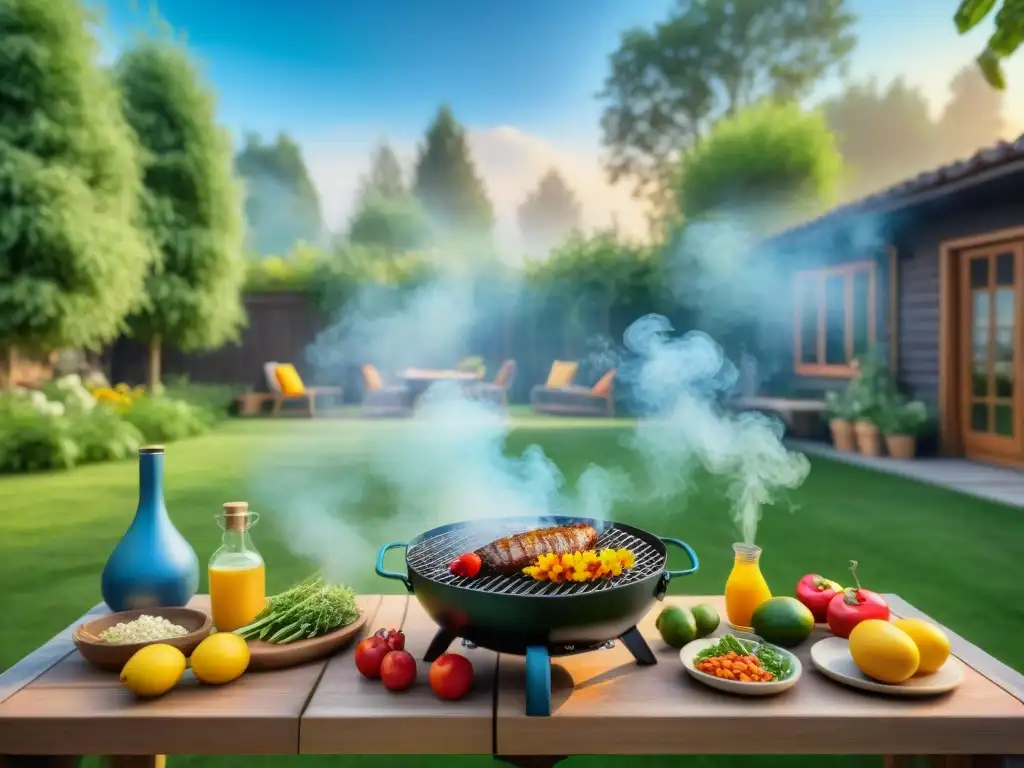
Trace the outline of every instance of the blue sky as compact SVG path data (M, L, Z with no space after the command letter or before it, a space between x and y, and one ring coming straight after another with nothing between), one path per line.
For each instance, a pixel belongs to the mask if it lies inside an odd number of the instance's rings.
M337 223L347 218L358 177L377 138L387 135L408 162L439 103L446 100L470 131L471 146L501 221L514 222L515 207L548 166L557 166L581 196L585 223L606 224L613 214L627 230L643 228L643 211L624 188L609 189L600 171L599 104L596 98L621 31L632 25L648 25L665 16L674 0L378 0L164 0L159 13L184 36L219 96L222 121L238 135L246 128L268 135L287 129L303 145L329 221ZM950 77L982 48L987 30L959 39L950 21L956 0L850 0L850 6L861 18L857 28L860 42L850 67L853 78L876 76L885 81L900 74L923 88L937 109L943 102ZM151 29L148 0L105 0L104 48L111 59L139 32ZM1024 52L1010 66L1009 118L1017 132L1024 131ZM820 87L817 98L839 90L841 83L835 77Z
M623 28L662 18L673 0L519 0L513 3L464 0L384 0L374 3L345 0L254 0L234 2L172 0L159 9L172 26L182 31L219 91L224 119L234 130L244 126L268 133L282 127L298 132L332 124L356 124L402 134L421 130L440 101L448 100L465 123L478 126L508 124L558 140L596 134L599 105L593 97L605 75L607 58ZM901 73L925 86L933 98L941 99L945 75L973 54L981 39L958 40L951 23L952 0L855 0L850 4L858 15L861 44L854 58L853 74L889 77ZM133 31L147 27L147 6L134 0L107 0L107 17L118 45L130 40ZM1024 123L1024 95L1013 115ZM1018 83L1024 86L1020 67L1014 67Z

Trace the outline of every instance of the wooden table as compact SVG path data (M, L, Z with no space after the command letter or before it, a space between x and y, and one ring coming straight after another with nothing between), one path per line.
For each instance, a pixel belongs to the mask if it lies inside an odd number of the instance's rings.
M74 652L69 628L0 676L0 754L49 756L94 754L118 756L114 765L157 765L155 754L493 754L521 765L549 765L568 754L886 754L892 766L908 755L932 755L942 768L973 768L1024 753L1024 678L950 631L954 654L967 666L965 683L950 696L929 700L885 699L838 686L813 670L807 657L811 641L796 650L805 666L804 677L790 692L763 700L735 698L702 685L683 674L676 652L663 646L653 626L659 603L640 627L661 663L639 668L622 646L556 659L553 680L554 711L550 718L526 717L522 659L475 648L453 647L472 659L478 680L474 691L460 702L441 702L430 693L422 663L417 687L402 694L390 694L379 683L363 680L353 667L351 646L331 659L288 670L249 674L226 687L201 687L188 675L179 688L159 700L137 702L112 675L92 669ZM382 627L402 626L410 651L421 657L436 628L413 596L360 596L361 606L372 614L363 633ZM897 596L885 597L898 616L924 616ZM669 597L665 602L686 605L708 602L722 606L720 597ZM203 595L191 604L206 608Z
M455 369L431 369L407 368L397 374L409 390L410 405L415 405L421 396L434 384L440 382L451 382L465 385L479 382L482 378L482 374L478 371L463 371Z

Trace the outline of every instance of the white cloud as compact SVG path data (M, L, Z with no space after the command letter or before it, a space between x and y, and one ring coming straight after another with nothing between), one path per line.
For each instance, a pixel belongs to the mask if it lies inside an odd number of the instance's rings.
M547 170L554 166L574 190L580 202L584 229L607 227L615 220L624 235L644 238L647 228L643 204L632 197L628 185L608 185L600 165L598 148L584 145L560 146L542 137L511 126L467 130L472 156L495 209L499 242L506 248L516 250L520 246L516 218L517 208ZM328 225L335 229L343 228L351 214L359 179L366 171L377 136L366 130L338 129L320 136L300 139L312 177L319 191ZM416 142L408 139L389 139L406 168L411 170L416 152Z

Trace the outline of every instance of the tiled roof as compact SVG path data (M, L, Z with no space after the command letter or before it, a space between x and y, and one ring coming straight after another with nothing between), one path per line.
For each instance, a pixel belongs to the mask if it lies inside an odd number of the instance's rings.
M1024 133L1012 142L1003 141L979 151L968 158L944 165L916 176L851 203L837 207L822 215L773 236L768 240L779 240L818 224L835 219L847 214L878 212L894 207L908 198L918 194L931 191L969 179L1001 166L1024 160Z

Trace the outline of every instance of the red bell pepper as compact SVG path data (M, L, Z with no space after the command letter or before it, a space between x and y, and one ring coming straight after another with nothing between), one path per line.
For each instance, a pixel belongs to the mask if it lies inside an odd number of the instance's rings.
M478 575L482 566L481 558L475 552L470 552L461 555L454 560L449 565L449 570L454 574L466 578L472 578Z
M862 588L856 575L857 561L851 561L851 573L856 586L844 590L833 597L827 608L827 622L830 630L839 637L848 638L854 627L864 620L873 619L889 621L891 611L881 596L874 592Z
M800 579L796 588L796 598L809 609L814 617L815 622L824 624L827 620L827 612L829 604L836 594L844 590L837 582L825 578L818 574L809 574Z

